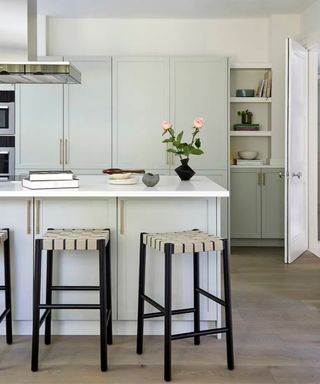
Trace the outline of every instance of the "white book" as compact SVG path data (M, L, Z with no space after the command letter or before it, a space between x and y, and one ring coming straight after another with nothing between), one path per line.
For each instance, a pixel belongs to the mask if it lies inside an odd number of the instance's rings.
M263 80L262 83L259 95L259 97L263 97L263 95L266 83L266 80Z
M73 172L71 171L30 171L29 173L29 177L30 181L41 181L60 180L72 180L73 178Z
M29 189L54 189L73 188L77 188L79 187L79 183L78 179L68 180L50 180L36 181L32 181L29 179L23 179L22 182L22 186Z

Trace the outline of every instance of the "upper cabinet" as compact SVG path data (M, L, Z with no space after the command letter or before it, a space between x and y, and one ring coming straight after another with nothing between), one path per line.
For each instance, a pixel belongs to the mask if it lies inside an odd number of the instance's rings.
M81 72L82 80L80 85L65 85L64 92L64 157L65 167L75 170L100 170L111 167L111 57L106 58L68 58Z
M206 170L215 169L226 170L228 162L228 75L228 63L226 58L222 57L175 57L170 59L170 105L171 117L174 127L178 131L183 130L187 143L190 139L193 119L199 116L205 118L205 125L200 134L204 154L200 156L192 156L191 163L192 168L196 170ZM175 160L176 166L178 165L177 159Z
M26 169L62 169L63 165L63 85L37 85L29 84L27 85L16 85L16 135L17 139L16 150L16 167Z
M113 153L114 167L132 167L165 171L178 166L178 161L166 153L161 134L160 125L163 120L170 119L177 131L184 130L186 142L191 140L192 124L194 118L200 116L204 118L206 123L201 133L202 144L205 154L201 156L193 156L191 167L197 170L227 170L228 157L228 63L226 58L204 57L150 57L128 58L122 57L113 59Z
M142 168L150 170L165 171L169 169L169 162L161 136L161 121L170 119L169 112L169 59L161 57L115 57L113 61L113 166L123 168Z

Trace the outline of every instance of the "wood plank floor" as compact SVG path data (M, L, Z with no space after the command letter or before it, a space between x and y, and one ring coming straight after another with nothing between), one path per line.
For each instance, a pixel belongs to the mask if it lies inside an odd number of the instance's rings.
M308 254L299 259L292 265L283 265L283 249L273 248L264 249L250 248L235 248L232 253L232 271L236 368L233 372L227 371L225 363L225 342L211 337L202 338L202 344L198 347L193 346L191 340L175 341L173 345L173 380L177 383L208 383L265 384L274 383L307 384L320 383L320 259ZM109 371L103 374L99 370L99 349L98 337L80 336L54 337L52 346L45 346L41 342L40 372L30 373L30 337L14 337L14 345L7 347L2 336L0 340L0 383L23 384L33 383L50 384L101 383L118 384L162 383L163 344L161 337L146 337L145 346L145 353L142 357L135 354L135 337L115 337L114 345L109 348Z

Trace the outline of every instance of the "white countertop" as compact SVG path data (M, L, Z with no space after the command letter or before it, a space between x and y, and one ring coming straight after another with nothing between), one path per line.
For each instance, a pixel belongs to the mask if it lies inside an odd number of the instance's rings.
M88 175L84 176L79 176L79 188L73 189L60 189L38 190L33 190L22 188L21 183L17 181L11 182L0 182L0 198L17 197L110 197L229 197L229 191L228 191L205 176L195 176L189 181L182 181L176 176L169 176L161 175L159 183L154 187L150 188L145 186L140 179L136 185L112 185L108 183L108 176L104 175Z

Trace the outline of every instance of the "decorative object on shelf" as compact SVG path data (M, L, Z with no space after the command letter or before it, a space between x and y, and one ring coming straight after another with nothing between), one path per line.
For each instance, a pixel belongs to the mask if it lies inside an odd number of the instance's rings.
M130 177L123 179L119 179L109 178L108 180L109 184L120 185L132 185L137 184L138 180L138 178L136 177Z
M117 168L110 168L102 171L102 172L110 175L114 174L129 173L139 173L144 174L145 172L145 170L125 170Z
M258 154L258 152L256 151L239 151L238 154L240 158L240 159L249 160L253 160L257 158Z
M114 180L118 180L127 179L131 177L131 173L115 173L110 175L110 179Z
M159 182L160 178L159 174L145 173L142 178L142 182L148 187L154 187Z
M235 159L235 165L242 166L248 166L246 167L255 166L262 166L264 165L264 161L262 160L256 160L258 159L251 160Z
M162 136L168 133L171 136L167 139L163 140L163 143L169 144L171 148L167 148L167 152L172 153L180 158L181 166L177 167L175 170L182 181L190 180L195 173L192 169L188 164L190 154L191 155L200 155L204 153L200 148L201 146L201 142L200 138L196 138L201 129L204 125L204 119L198 116L193 122L193 127L192 138L190 143L182 142L184 132L182 130L177 136L170 121L163 121L161 126L163 131Z
M237 89L236 92L236 97L254 97L255 95L255 90L253 89Z
M238 116L242 116L241 117L242 124L247 124L251 125L252 123L252 119L253 113L247 109L248 110L242 111L238 111Z
M233 129L234 127L234 131L259 131L260 127L260 125L258 124L234 124Z
M259 85L256 92L256 97L260 97L269 98L271 97L272 85L271 71L266 71L264 75L264 79L260 81Z

